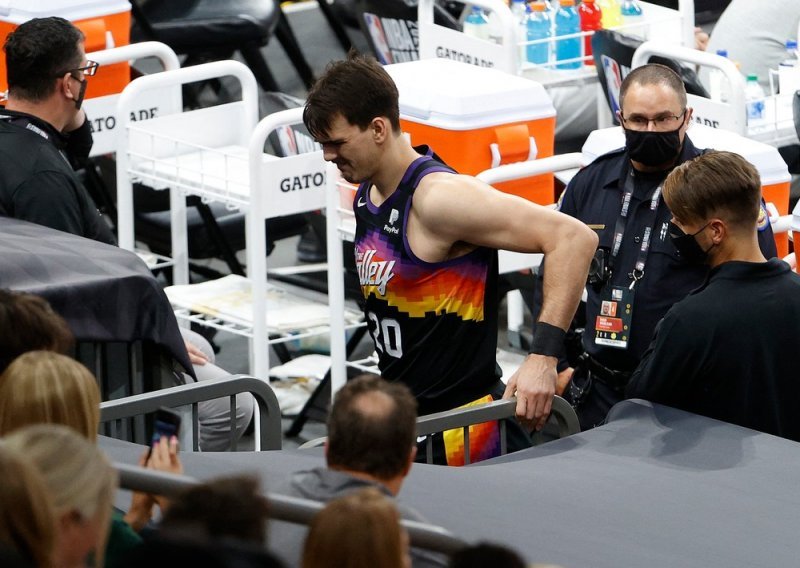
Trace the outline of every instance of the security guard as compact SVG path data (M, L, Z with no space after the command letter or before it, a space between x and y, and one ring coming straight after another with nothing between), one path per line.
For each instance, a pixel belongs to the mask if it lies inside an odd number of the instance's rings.
M61 17L32 19L20 26L7 39L5 45L8 86L7 106L0 110L0 155L3 165L0 171L0 215L28 221L109 244L115 244L114 236L73 169L75 165L88 156L92 143L91 129L82 106L88 79L97 72L98 64L86 59L82 32Z
M603 422L609 409L623 398L624 388L652 338L655 327L671 306L703 283L708 268L686 262L669 239L668 230L672 215L661 197L662 184L672 168L701 154L686 135L692 114L682 80L674 71L662 65L646 65L630 72L621 86L619 119L625 131L626 147L602 156L577 174L566 189L559 203L560 211L583 221L599 235L599 243L588 279L584 330L576 348L566 350L573 355L560 366L560 385L567 383L564 396L577 408L583 430ZM776 256L773 234L762 203L758 238L765 258Z

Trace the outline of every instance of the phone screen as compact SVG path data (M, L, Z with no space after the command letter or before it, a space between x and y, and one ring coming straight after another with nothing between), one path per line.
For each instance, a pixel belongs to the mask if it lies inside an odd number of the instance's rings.
M170 438L178 435L180 424L180 415L170 410L160 409L155 414L153 434L151 441L151 445L155 444L163 437Z

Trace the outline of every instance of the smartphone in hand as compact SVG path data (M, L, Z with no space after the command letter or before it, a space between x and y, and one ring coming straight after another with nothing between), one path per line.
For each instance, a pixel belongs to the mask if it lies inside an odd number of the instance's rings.
M173 436L178 436L180 431L181 417L176 411L161 406L154 414L153 429L153 433L150 446L157 444L162 437L169 439Z

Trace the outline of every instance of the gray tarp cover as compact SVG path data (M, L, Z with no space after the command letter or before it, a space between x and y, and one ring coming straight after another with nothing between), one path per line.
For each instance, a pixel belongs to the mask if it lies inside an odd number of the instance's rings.
M23 221L0 216L0 287L33 293L44 297L67 322L78 340L99 342L148 340L167 349L176 361L193 373L171 306L159 284L144 263L133 253L99 242Z
M800 447L797 443L666 407L628 400L613 408L607 425L535 448L462 469L415 464L399 498L430 520L469 540L491 540L505 543L524 553L529 561L555 563L570 568L665 567L784 567L800 565ZM230 454L184 454L187 474L200 478L209 478L234 472L256 472L266 488L282 485L291 472L323 463L320 452L282 451L278 452ZM134 464L141 448L107 439L101 443L114 460Z

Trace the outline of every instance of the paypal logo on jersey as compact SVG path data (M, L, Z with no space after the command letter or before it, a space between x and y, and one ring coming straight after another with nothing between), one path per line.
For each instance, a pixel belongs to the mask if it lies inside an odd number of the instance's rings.
M399 211L393 208L390 213L389 224L384 224L383 230L388 233L395 234L395 235L399 234L399 229L393 226L395 222L399 219Z
M377 252L374 248L364 252L358 251L356 254L356 262L360 285L363 287L370 286L375 286L380 295L385 295L388 282L394 277L393 268L396 261L379 261L373 260Z

